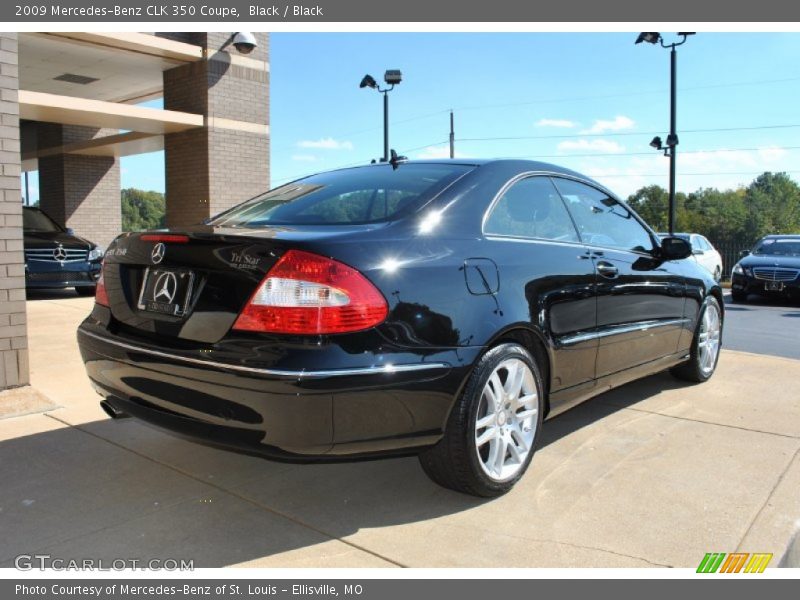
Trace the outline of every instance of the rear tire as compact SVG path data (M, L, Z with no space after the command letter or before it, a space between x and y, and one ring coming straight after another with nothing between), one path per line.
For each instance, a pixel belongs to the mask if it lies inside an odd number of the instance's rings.
M79 296L94 296L96 290L95 286L83 286L79 287L74 288L76 292Z
M722 340L723 320L719 302L712 296L708 296L705 301L700 311L698 323L692 345L689 361L673 368L671 372L676 378L695 383L702 383L710 379L714 372L718 363Z
M452 409L443 437L436 446L422 452L419 457L422 468L433 481L444 487L464 493L482 497L496 497L509 491L523 475L531 462L540 433L544 408L543 382L535 360L521 345L506 342L491 349L478 361L463 392Z
M721 279L721 268L717 267L714 272L713 276L715 280L718 284Z

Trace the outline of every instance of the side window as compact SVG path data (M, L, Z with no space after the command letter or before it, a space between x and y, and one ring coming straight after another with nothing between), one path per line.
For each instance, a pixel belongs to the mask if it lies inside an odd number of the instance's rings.
M557 191L549 178L540 176L522 179L511 186L497 202L485 224L484 233L491 234L546 239L559 241L578 242L579 238L574 225Z
M699 236L700 242L702 246L705 251L712 251L713 247L709 241L704 237L703 236Z
M641 252L650 252L654 249L652 239L647 231L626 207L600 190L572 180L554 178L554 182L564 199L578 227L582 241L588 244Z

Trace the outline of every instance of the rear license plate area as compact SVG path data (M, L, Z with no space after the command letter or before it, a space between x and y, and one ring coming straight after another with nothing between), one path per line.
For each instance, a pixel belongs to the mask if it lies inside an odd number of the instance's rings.
M140 310L155 313L179 317L186 314L194 283L194 273L185 269L153 268L148 267L145 271L137 305Z

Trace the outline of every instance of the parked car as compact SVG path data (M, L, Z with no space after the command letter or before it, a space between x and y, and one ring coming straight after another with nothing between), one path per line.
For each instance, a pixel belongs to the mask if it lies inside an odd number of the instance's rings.
M800 297L800 235L768 235L759 240L752 250L733 267L731 289L732 299L737 302L745 302L749 294L774 297L796 298Z
M79 345L90 378L110 417L133 416L160 427L213 444L285 460L336 460L415 453L431 479L447 487L479 496L494 496L509 490L528 468L546 419L613 387L667 369L687 381L704 382L715 372L722 334L723 312L721 289L709 273L692 260L690 244L676 236L660 239L632 210L601 185L577 173L529 160L394 162L322 173L284 185L199 225L153 232L122 234L108 249L92 314L79 326Z
M689 242L692 248L692 256L698 263L709 271L717 282L721 279L723 268L722 256L704 236L694 233L675 233L674 236L679 237ZM659 237L665 237L670 234L665 233L658 233Z
M95 283L100 276L103 249L90 241L75 235L72 230L63 228L39 208L24 206L23 211L23 226L26 288L74 288L79 295L95 295Z

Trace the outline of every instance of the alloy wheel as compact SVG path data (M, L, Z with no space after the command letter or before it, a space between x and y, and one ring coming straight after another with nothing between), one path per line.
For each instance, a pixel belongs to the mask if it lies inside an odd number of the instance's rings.
M482 391L475 423L475 447L482 470L492 480L500 482L513 478L527 463L528 456L531 452L538 424L539 398L534 376L529 366L520 359L511 358L502 362L494 369Z
M721 327L721 322L719 310L715 304L709 303L706 307L702 319L698 343L699 366L703 374L707 376L714 370L716 363L720 347Z

